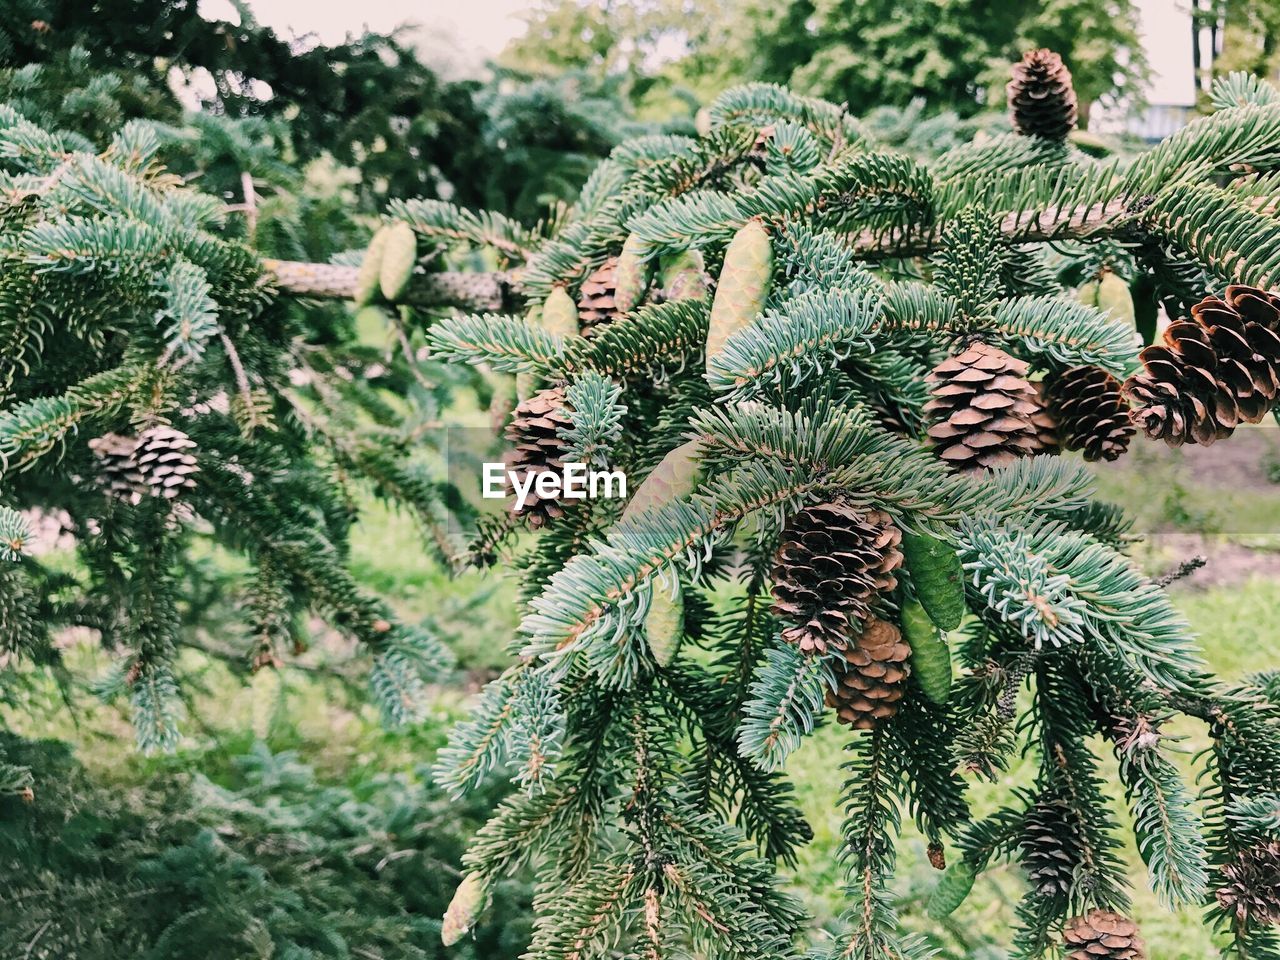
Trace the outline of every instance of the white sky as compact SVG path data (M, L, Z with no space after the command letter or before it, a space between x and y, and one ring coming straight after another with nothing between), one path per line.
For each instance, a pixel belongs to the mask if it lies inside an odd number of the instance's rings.
M447 74L462 70L472 74L485 58L497 54L510 39L524 32L520 14L530 8L530 0L250 0L250 5L259 21L285 33L314 33L324 42L340 41L349 33L359 33L364 26L382 32L411 21L425 28L421 45ZM1153 103L1191 103L1193 98L1190 52L1190 24L1187 0L1136 0L1149 61L1155 70L1149 98ZM228 0L199 0L201 9L207 16L233 20L238 19Z

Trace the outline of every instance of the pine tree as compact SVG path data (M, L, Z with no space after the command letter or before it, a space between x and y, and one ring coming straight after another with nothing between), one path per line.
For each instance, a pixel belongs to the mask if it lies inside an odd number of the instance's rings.
M891 895L897 830L906 811L932 843L953 846L932 913L946 914L990 865L1019 859L1033 876L1013 939L1021 956L1101 946L1139 956L1119 852L1121 828L1105 797L1097 745L1113 750L1153 887L1171 907L1208 903L1234 957L1270 957L1280 948L1267 898L1241 898L1242 877L1271 876L1280 778L1280 728L1273 677L1227 686L1205 672L1188 624L1119 547L1115 514L1092 501L1089 474L1070 456L1003 456L959 472L930 443L929 373L942 367L987 386L964 395L1014 401L1017 422L992 433L1037 438L1034 383L1088 366L1116 378L1141 424L1152 420L1132 327L1053 288L1037 250L1046 243L1081 259L1100 241L1131 249L1173 303L1213 296L1217 330L1233 310L1273 335L1252 304L1280 281L1280 225L1252 201L1272 196L1280 160L1280 107L1269 90L1199 120L1137 159L1086 160L1068 145L1007 136L957 148L927 165L879 147L844 109L769 85L732 89L711 106L708 134L627 141L592 174L576 204L544 232L433 200L392 204L387 215L415 232L419 265L395 306L433 312L423 338L434 358L565 385L568 453L628 471L635 491L650 470L664 477L633 509L588 499L505 552L524 575L526 603L510 669L490 683L439 759L438 780L464 795L503 768L517 785L472 843L449 938L484 920L484 899L502 876L529 865L539 880L530 960L609 956L793 957L803 917L776 875L810 836L783 771L787 758L839 702L851 669L886 703L849 735L849 778L841 795L849 909L841 935L819 944L815 957L925 958L929 944L900 930ZM428 512L425 486L404 470L393 430L370 439L340 412L353 387L313 362L315 405L292 402L291 300L353 295L358 268L264 260L219 236L215 205L130 163L145 143L97 156L67 150L47 131L6 113L0 143L11 183L2 236L12 264L0 290L8 376L0 430L7 496L18 506L67 504L84 534L96 581L62 620L122 623L122 675L149 743L171 742L178 631L171 575L185 520L156 496L125 510L73 479L94 475L86 438L169 423L192 438L200 471L180 502L375 653L374 690L394 716L422 685L424 653L415 636L354 586L341 564L345 506L326 466L365 473ZM901 533L903 562L862 607L845 603L846 644L789 644L773 604L776 558L795 517L834 502ZM695 248L719 283L714 295L669 296L659 289L590 338L550 331L528 317L555 291L572 290L626 248L664 277ZM1263 351L1195 349L1179 339L1185 369L1222 371L1232 417L1270 408ZM1011 804L979 819L968 807L964 770L991 773L1021 747L1037 771ZM900 622L920 636L917 604L940 631L960 630L948 692L916 670ZM1198 808L1162 729L1174 713L1204 721L1212 739ZM477 275L437 270L438 250L484 250L511 271ZM680 595L679 641L649 646L650 611ZM658 464L693 440L698 465L675 482ZM1162 377L1195 415L1209 385ZM1001 360L997 374L959 359L979 341ZM48 572L22 558L11 568L37 587ZM131 334L119 343L104 316Z

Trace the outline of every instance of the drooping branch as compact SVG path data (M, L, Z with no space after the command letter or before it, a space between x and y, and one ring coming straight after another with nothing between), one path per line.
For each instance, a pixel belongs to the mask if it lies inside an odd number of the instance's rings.
M443 272L416 275L402 302L419 307L456 307L471 312L505 313L520 306L517 276L508 272ZM1122 201L1113 201L1106 204L1060 209L1017 211L1004 216L999 231L1012 243L1043 242L1049 240L1100 238L1131 224L1136 216ZM353 266L264 259L263 266L281 291L295 296L319 299L352 299L356 292L358 268ZM906 258L931 255L941 248L944 223L889 232L867 231L849 237L849 244L860 259Z
M403 300L406 304L423 307L455 306L468 311L485 312L501 312L511 307L517 299L513 294L513 278L507 273L442 272L419 275L412 282ZM295 296L319 299L353 299L356 291L358 268L351 266L264 259L263 267L281 291Z

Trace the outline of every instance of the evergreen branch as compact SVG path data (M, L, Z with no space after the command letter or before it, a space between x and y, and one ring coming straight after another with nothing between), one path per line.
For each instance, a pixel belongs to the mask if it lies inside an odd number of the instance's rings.
M1206 851L1200 825L1178 769L1155 749L1160 737L1143 737L1142 731L1135 731L1126 742L1117 744L1121 778L1125 782L1140 852L1149 869L1153 887L1162 901L1172 909L1201 902L1207 885Z
M0 474L23 470L64 443L67 436L90 418L115 416L142 389L152 375L144 365L120 367L83 380L60 397L30 399L0 412Z
M446 746L440 750L433 771L434 778L454 796L458 797L473 789L505 760L508 741L508 728L513 716L513 702L518 678L523 669L511 667L501 676L489 682L468 719L455 725Z
M835 687L835 678L830 665L821 657L806 657L793 645L785 644L766 651L765 660L750 688L750 697L743 709L743 719L738 731L738 744L741 753L769 772L781 770L787 758L813 730L822 711L826 694Z
M798 123L826 142L852 145L863 141L865 137L858 122L846 109L821 99L799 95L777 84L751 83L727 89L711 104L708 111L713 127L743 124L758 128L783 120L789 120Z
M722 352L711 359L706 377L712 388L739 398L751 395L764 383L780 381L783 375L789 373L793 383L822 370L827 363L847 357L852 347L868 333L878 319L876 299L872 293L840 290L817 290L798 296L775 311L768 311L754 323L730 337Z
M1072 300L1054 297L1024 297L1002 302L996 309L993 326L999 337L1021 355L1061 367L1084 365L1098 365L1122 380L1136 368L1134 333L1132 327L1119 320L1110 319L1106 313Z
M501 214L490 211L472 211L442 200L424 199L394 199L388 204L387 215L390 219L406 221L417 234L431 240L468 243L476 246L489 247L506 256L524 261L538 244L538 239L519 223Z
M459 315L442 319L426 332L427 343L436 358L475 364L486 364L498 371L541 373L556 368L565 348L565 340L520 317L487 314Z
M725 484L694 501L677 501L651 509L612 528L604 541L593 545L592 552L575 556L552 576L542 594L529 603L531 611L524 619L519 630L529 639L524 655L560 659L598 640L607 649L620 644L631 620L618 610L623 603L635 604L638 593L652 576L686 553L696 563L696 552L707 539L758 510L794 502L812 488L814 481L786 472L743 468L733 472Z
M619 402L622 392L621 386L591 370L570 382L565 392L572 425L561 435L565 445L563 459L567 462L583 463L603 467L607 465L610 452L622 434L622 418L627 408Z
M629 315L617 319L601 328L595 337L574 339L568 344L562 366L568 375L584 370L593 370L610 377L624 377L683 370L692 365L700 365L707 332L710 304L705 300L685 300L641 307Z
M1142 216L1150 230L1187 253L1227 283L1254 285L1267 289L1280 283L1280 220L1256 210L1246 202L1235 198L1229 191L1208 184L1188 184L1171 187L1160 193ZM1280 116L1280 105L1274 111Z

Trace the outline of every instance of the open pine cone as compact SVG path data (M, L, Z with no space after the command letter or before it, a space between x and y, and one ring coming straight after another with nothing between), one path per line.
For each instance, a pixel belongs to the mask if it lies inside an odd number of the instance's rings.
M1192 443L1207 445L1230 435L1241 422L1259 423L1276 401L1280 386L1280 294L1235 284L1227 288L1222 298L1207 297L1191 309L1191 319L1171 323L1164 332L1164 343L1146 347L1139 356L1145 370L1126 381L1123 388L1133 404L1132 420L1152 439L1162 439L1171 446Z
M1025 377L1028 367L1026 363L984 343L976 342L961 353L942 362L928 376L933 398L923 408L936 421L927 433L935 442L939 457L961 471L973 471L1005 464L1019 457L1037 452L1040 446L1039 431L1033 419L1042 409L1036 390Z
M1019 134L1057 141L1065 140L1077 123L1078 106L1071 75L1058 54L1046 49L1027 51L1020 63L1014 65L1006 91L1013 127Z
M504 436L513 446L503 457L507 471L516 473L524 484L527 475L548 471L561 472L564 465L565 444L561 433L572 425L563 387L554 387L539 391L517 405ZM539 528L563 516L567 502L558 498L540 499L532 485L523 508L518 510L512 500L511 511L523 517L530 526Z
M135 456L139 472L153 495L172 500L195 486L195 473L199 472L198 462L192 452L198 446L185 433L167 425L157 425L146 430L138 437Z
M904 682L910 673L909 660L912 651L897 625L869 616L859 637L842 651L843 659L836 661L837 687L826 695L827 705L835 709L838 721L859 730L872 729L880 721L894 715L904 694Z
M1087 915L1071 918L1064 927L1063 934L1067 960L1146 960L1145 943L1138 934L1137 926L1132 920L1107 910L1093 909Z
M146 479L138 468L136 453L138 442L137 438L115 433L109 433L89 440L88 445L98 461L98 479L111 497L135 504L139 503L143 494L147 492Z
M580 331L583 336L592 336L599 332L597 328L612 321L619 313L615 300L618 257L611 256L584 280L580 289L578 305Z
M1115 460L1126 451L1135 429L1130 418L1128 404L1123 395L1121 382L1101 368L1087 365L1070 368L1054 380L1046 392L1046 396L1050 414L1058 426L1058 440L1067 450L1081 450L1087 461Z
M1215 892L1216 898L1223 909L1242 921L1248 921L1258 925L1280 925L1280 841L1272 841L1243 850L1221 870L1227 882Z
M829 649L843 649L858 631L860 622L870 616L872 603L877 593L894 589L898 583L893 572L902 564L901 533L887 514L874 511L862 514L842 501L813 505L795 515L787 526L775 560L773 575L774 612L791 623L781 631L783 638L807 653L824 653Z

